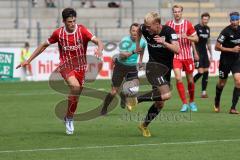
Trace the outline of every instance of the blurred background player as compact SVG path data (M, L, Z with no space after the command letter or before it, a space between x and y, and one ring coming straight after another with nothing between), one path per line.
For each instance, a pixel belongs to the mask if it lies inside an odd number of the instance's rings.
M194 27L196 31L199 38L199 41L196 43L192 43L193 51L195 55L196 53L199 57L199 61L198 59L196 67L198 69L198 73L194 76L194 83L196 83L198 79L202 76L202 81L201 86L202 84L202 89L201 98L208 98L207 92L206 91L208 80L210 61L212 61L212 53L211 46L210 33L210 29L207 25L209 21L210 17L209 13L206 12L201 15L201 22ZM209 51L210 56L209 58L208 53Z
M120 52L119 57L115 59L114 63L114 67L112 77L112 88L110 93L106 96L101 113L103 115L107 114L107 109L112 100L118 92L121 85L125 78L128 81L133 81L137 84L139 84L138 76L137 63L138 57L140 57L139 60L139 66L143 65L142 64L143 55L146 44L145 40L143 39L140 40L140 46L141 50L137 52L136 51L136 43L137 33L139 25L138 23L133 23L130 27L130 35L123 37L121 41L119 46ZM125 103L123 103L125 98L125 95L121 92L120 91L121 101L121 107L125 107Z
M65 120L66 132L68 134L73 134L74 130L73 117L77 107L79 97L83 88L86 69L87 65L86 54L88 42L91 41L99 47L95 51L95 55L99 57L102 55L102 51L104 46L100 39L96 38L85 26L76 24L76 20L77 12L72 8L65 8L62 12L62 16L64 25L54 31L48 40L39 45L37 49L35 50L30 58L17 66L17 68L22 67L28 66L31 62L34 59L44 51L50 44L58 43L59 50L60 56L60 64L58 69L64 79L69 86L70 92L68 98L68 107L66 115L64 119Z
M30 46L28 42L25 42L24 46L25 47L21 49L20 62L21 63L22 63L28 59L29 57L30 59L31 54L30 49L29 51ZM22 80L32 80L32 75L33 77L32 70L32 66L30 65L26 65L28 66L24 66L23 69L24 74Z
M146 65L146 76L148 80L152 86L152 91L145 94L139 96L135 98L135 102L131 102L126 101L127 108L132 108L138 103L150 101L155 101L150 107L146 116L143 122L138 127L142 133L143 137L150 137L151 134L148 128L149 125L152 121L160 112L164 106L164 101L170 99L171 95L170 84L172 64L174 55L174 53L178 53L179 49L177 40L177 36L174 30L168 26L161 24L161 19L159 14L155 12L151 12L145 15L144 24L141 24L139 28L139 37L143 35L146 40L148 45L149 59L148 63ZM137 44L137 49L139 46L139 41Z
M236 106L239 99L240 91L240 34L239 17L239 13L237 12L233 12L231 13L230 14L230 25L223 29L220 34L218 38L215 46L215 50L220 51L221 51L219 69L219 78L218 82L216 86L215 105L214 108L215 112L220 112L220 100L223 89L227 81L228 75L231 71L232 72L235 85L233 92L232 100L232 104L231 108L229 112L231 114L238 114L240 113L236 110Z
M182 18L183 7L179 5L174 5L172 8L174 19L167 22L166 24L175 30L175 31L178 36L178 40L180 48L179 54L175 54L173 62L173 68L175 76L176 81L176 85L178 92L183 104L181 110L179 111L184 112L188 111L189 107L192 111L197 111L197 107L194 101L194 92L195 88L193 79L194 63L191 51L191 42L198 42L198 37L192 23L187 20L183 19ZM188 105L186 97L186 95L181 73L182 70L185 71L187 80L188 82L188 91L190 99L189 101L189 105ZM198 55L194 55L196 59L198 59Z

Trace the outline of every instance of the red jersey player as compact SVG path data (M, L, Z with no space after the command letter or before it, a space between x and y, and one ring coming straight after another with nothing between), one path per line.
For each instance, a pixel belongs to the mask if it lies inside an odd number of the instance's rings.
M51 44L58 43L59 50L60 56L60 61L59 70L62 76L67 83L70 89L70 92L68 98L68 109L65 117L66 133L69 134L73 134L74 129L73 122L73 115L76 110L79 97L83 87L87 62L86 57L86 53L88 42L91 41L99 47L95 51L95 56L101 57L102 55L103 45L102 41L94 36L87 28L82 25L76 24L76 18L77 14L75 10L71 8L66 8L62 11L62 15L64 26L61 27L55 30L47 41L39 45L37 49L33 53L29 59L17 66L17 68L26 66L30 64L32 60L40 54Z
M191 51L191 43L194 42L198 42L198 37L192 23L184 19L182 19L182 15L183 7L179 5L174 5L172 9L174 20L167 21L167 25L173 28L178 36L179 46L180 46L180 50L179 54L175 54L174 57L175 55L173 62L173 68L175 75L176 80L176 84L178 92L183 104L182 107L181 111L184 112L188 111L189 107L192 111L197 111L197 107L195 103L194 102L194 83L193 79L194 63ZM181 72L182 68L185 71L188 83L188 91L190 99L189 102L189 106L186 99L186 96L184 86L182 80ZM198 59L197 55L194 55L195 59Z

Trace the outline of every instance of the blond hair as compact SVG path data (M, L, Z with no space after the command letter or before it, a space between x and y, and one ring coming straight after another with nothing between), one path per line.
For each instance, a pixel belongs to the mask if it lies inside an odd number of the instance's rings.
M172 11L174 11L174 8L180 8L182 12L183 10L183 6L179 5L175 4L177 5L175 5L172 7Z
M161 19L159 14L156 12L150 12L146 14L144 20L144 22L155 21L153 22L158 22L160 24L161 23Z

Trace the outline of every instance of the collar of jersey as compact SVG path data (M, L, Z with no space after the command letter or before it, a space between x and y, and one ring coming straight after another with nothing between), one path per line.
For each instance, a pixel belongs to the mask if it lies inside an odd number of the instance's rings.
M175 25L181 25L184 21L184 19L181 19L181 22L177 23L176 22L174 19L173 22Z
M77 23L75 26L75 30L72 32L67 32L66 27L64 25L64 30L68 35L73 34L76 32L78 25L77 27Z

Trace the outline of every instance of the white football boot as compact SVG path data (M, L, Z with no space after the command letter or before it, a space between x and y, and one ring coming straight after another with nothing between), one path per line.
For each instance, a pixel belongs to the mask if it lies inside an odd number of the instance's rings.
M73 118L69 118L65 117L64 120L65 120L66 134L68 135L72 135L74 131Z

